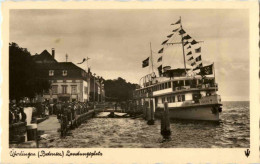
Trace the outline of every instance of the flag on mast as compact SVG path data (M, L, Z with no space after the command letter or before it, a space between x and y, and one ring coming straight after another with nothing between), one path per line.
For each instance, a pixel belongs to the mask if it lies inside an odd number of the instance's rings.
M148 66L149 64L149 57L142 62L142 67L144 68Z

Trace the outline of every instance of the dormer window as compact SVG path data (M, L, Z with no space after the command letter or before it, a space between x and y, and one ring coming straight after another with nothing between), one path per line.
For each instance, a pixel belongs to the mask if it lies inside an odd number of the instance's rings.
M49 70L49 76L54 76L54 70Z
M67 70L63 70L62 73L63 76L67 76Z

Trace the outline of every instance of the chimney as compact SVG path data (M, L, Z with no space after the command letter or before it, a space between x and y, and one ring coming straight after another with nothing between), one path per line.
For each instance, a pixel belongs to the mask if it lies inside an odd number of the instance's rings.
M55 50L56 49L52 48L52 56L55 60Z

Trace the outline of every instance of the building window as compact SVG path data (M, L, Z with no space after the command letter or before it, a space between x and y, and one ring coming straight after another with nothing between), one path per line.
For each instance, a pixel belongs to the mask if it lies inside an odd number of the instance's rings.
M52 88L52 92L53 94L57 94L58 92L58 86L57 85L53 85Z
M84 87L84 93L87 94L88 92L88 87Z
M49 76L54 76L54 70L49 70Z
M63 70L62 73L63 76L67 76L67 70Z
M75 85L71 86L71 92L72 94L76 94L77 92L77 87L78 86Z
M66 85L62 85L62 92L63 94L67 94L67 86Z

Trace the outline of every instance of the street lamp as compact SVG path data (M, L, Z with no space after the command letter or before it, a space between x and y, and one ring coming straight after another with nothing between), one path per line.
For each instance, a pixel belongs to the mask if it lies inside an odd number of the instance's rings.
M94 78L94 100L93 98L94 102L94 110L95 108L95 76L96 74L95 73L93 74Z

